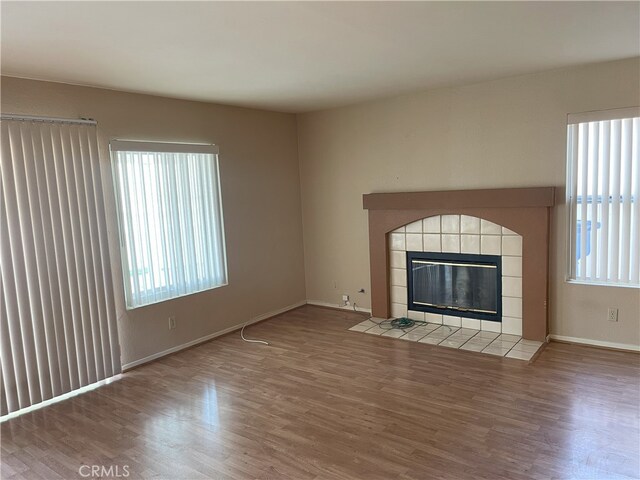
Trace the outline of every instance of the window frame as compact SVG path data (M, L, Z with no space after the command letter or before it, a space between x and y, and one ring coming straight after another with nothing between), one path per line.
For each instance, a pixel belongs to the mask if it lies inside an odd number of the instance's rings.
M229 285L228 262L226 247L226 234L222 193L220 177L219 148L214 144L182 143L173 142L135 141L114 139L109 142L110 158L111 162L119 246L121 263L121 276L125 301L125 307L127 311L162 303L195 294L224 287ZM219 218L213 221L220 227L220 250L221 268L223 272L224 281L211 286L155 300L155 293L166 293L172 289L170 285L151 288L137 294L141 302L134 305L130 304L133 292L126 282L131 282L132 273L129 268L129 254L126 241L122 216L123 210L123 197L121 199L119 175L117 171L118 163L116 156L118 152L146 153L187 154L211 154L214 158L212 169L215 176L214 184L217 188L211 188L212 194L217 198Z
M574 198L572 189L574 182L574 177L578 175L576 167L574 172L573 147L569 130L571 126L592 122L596 122L627 119L640 117L640 106L567 114L567 118L566 141L567 139L566 159L565 197L566 221L566 246L565 251L567 255L565 275L565 282L572 284L640 289L640 284L607 281L575 278L574 273L577 269L576 249L577 229L577 219L575 213L578 203ZM638 202L640 199L636 199L631 191L632 203ZM630 164L633 168L633 157Z

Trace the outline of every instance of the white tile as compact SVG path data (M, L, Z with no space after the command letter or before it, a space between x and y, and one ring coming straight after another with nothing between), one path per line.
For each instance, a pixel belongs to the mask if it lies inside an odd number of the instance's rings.
M401 337L407 333L407 332L404 331L400 329L391 329L386 332L382 333L381 336L383 336L397 338Z
M512 350L525 352L534 353L538 351L540 347L536 346L529 345L518 343L512 348Z
M461 318L447 315L443 315L443 325L448 325L452 326L461 327Z
M523 339L518 343L526 345L535 346L539 347L542 346L543 342L530 340Z
M417 251L422 252L423 250L422 234L412 233L406 233L406 251Z
M439 343L439 346L458 349L459 348L464 344L464 341L456 340L450 340L451 337Z
M512 350L507 353L506 357L509 358L513 358L528 361L532 358L535 352L528 352Z
M493 332L485 330L481 330L473 337L473 341L481 341L489 343L499 336L501 334L498 332Z
M443 322L443 317L442 315L433 313L425 312L425 321L435 324L442 324Z
M455 339L465 339L466 342L476 335L479 331L471 329L460 328L453 334Z
M504 256L503 254L502 259L502 275L507 276L522 277L522 257Z
M418 220L405 226L406 233L422 233L422 220Z
M421 321L425 321L425 316L424 312L414 311L412 310L408 310L407 315L408 318L415 320Z
M481 320L463 317L461 319L461 324L463 328L467 328L471 329L480 330L481 326Z
M355 331L359 331L361 332L367 330L372 327L377 325L378 324L369 320L367 320L353 326L348 330Z
M401 251L406 249L405 234L403 233L391 233L390 238L390 246L391 250Z
M457 332L459 329L459 327L448 325L443 325L433 331L433 334L442 336L446 338Z
M392 286L390 290L391 303L403 304L406 309L407 301L407 287L397 286Z
M469 341L470 341L470 337L461 336L461 335L454 334L449 337L446 340L451 342L455 342L457 344L457 348L461 347L461 346Z
M501 251L501 236L490 235L486 235L482 234L481 237L481 254L490 255L500 255Z
M427 336L420 340L419 342L436 344L445 339L454 333L455 333L456 329L455 327L440 327L427 335Z
M440 327L440 325L434 324L429 324L425 325L420 325L414 328L410 333L417 335L421 333L422 333L423 336L428 334Z
M439 215L423 219L423 233L441 233L441 220Z
M496 322L484 320L481 320L481 330L486 331L492 332L501 333L501 326L500 322Z
M481 351L483 352L482 353L499 356L504 357L509 351L509 349L493 348L490 346Z
M412 341L416 342L418 341L425 336L428 332L421 331L417 331L413 330L398 338L402 340Z
M386 332L388 329L377 326L375 326L365 331L364 333L372 334L377 335L381 335L381 334Z
M392 286L406 286L407 284L406 269L391 268L391 273L390 277ZM504 292L504 286L503 289Z
M442 252L460 253L460 236L451 234L442 234Z
M448 233L459 234L460 230L460 215L442 215L442 233Z
M504 349L510 349L514 346L515 346L516 342L512 342L504 340L500 340L499 337L492 342L490 343L489 347L497 349L497 348Z
M513 297L502 297L502 315L509 317L522 318L522 299Z
M448 340L452 342L456 342L458 345L458 347L465 343L466 342L471 338L457 334L459 333L457 332L448 337L447 340Z
M480 254L480 235L460 235L461 243L460 253L469 254Z
M456 327L447 326L443 325L439 325L437 328L432 331L429 335L432 336L439 336L443 338L445 338L449 336L454 333L457 329Z
M517 233L505 227L502 227L502 235L518 235Z
M522 277L516 277L502 276L502 295L510 297L522 297Z
M493 340L492 338L480 338L478 334L468 340L468 344L481 346L481 348L484 348L488 346Z
M509 317L503 316L502 319L502 332L504 333L521 336L522 334L522 319L520 318Z
M393 268L406 269L406 253L403 251L390 251L390 266Z
M475 329L465 328L464 325L461 329L456 332L457 335L462 336L469 338L473 337L479 333L479 329Z
M430 233L432 234L423 234L423 245L424 251L429 252L441 252L441 234L436 234Z
M460 350L465 350L469 351L480 352L487 346L483 344L481 344L473 343L470 341L460 346Z
M391 233L405 233L405 226L402 226L392 231Z
M481 222L481 234L500 235L502 234L501 226L498 225L489 221L482 219Z
M425 343L429 344L436 345L443 341L443 338L437 336L433 337L428 335L417 341L420 343Z
M488 344L498 337L501 334L498 332L491 332L487 330L481 330L473 339L478 341L482 340L486 340Z
M508 334L504 332L504 327L503 329L503 333L497 338L500 340L515 343L519 342L521 340L521 336L512 334Z
M407 307L408 306L397 303L392 303L391 306L391 316L394 318L406 317L407 315Z
M502 254L512 256L522 256L522 236L502 236Z
M465 215L461 215L460 220L460 233L476 234L480 233L480 218Z

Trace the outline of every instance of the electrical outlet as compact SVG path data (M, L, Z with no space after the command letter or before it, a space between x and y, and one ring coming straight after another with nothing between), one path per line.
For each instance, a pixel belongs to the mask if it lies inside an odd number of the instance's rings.
M608 310L608 321L613 322L618 322L618 309L616 308L610 307Z
M350 305L349 296L348 294L343 294L342 297L343 305L347 306Z
M170 316L168 320L169 320L169 330L175 329L176 327L176 320L174 316Z

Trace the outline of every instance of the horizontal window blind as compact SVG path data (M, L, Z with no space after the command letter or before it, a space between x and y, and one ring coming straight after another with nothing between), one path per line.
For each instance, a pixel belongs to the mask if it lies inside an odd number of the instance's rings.
M111 146L120 230L124 285L127 308L133 308L227 284L227 276L221 200L216 147L211 145L170 144L142 142L112 141Z
M570 210L570 227L569 278L575 280L603 284L633 286L640 286L640 145L640 108L631 108L604 112L594 112L569 116L567 158L568 156L567 199Z
M121 370L114 300L95 124L87 122L38 121L26 119L7 119L3 116L1 123L2 145L0 164L2 194L0 200L0 252L1 328L2 414L11 413L115 375Z

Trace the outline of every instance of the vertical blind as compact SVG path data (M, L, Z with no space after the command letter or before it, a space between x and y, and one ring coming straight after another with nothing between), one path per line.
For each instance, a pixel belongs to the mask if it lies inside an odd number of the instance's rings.
M640 108L630 108L568 116L568 163L567 192L570 209L570 245L569 260L570 278L581 281L617 285L640 286L640 117Z
M110 145L112 154L120 231L125 296L128 309L224 285L227 280L222 211L216 146L122 141L112 141Z
M0 211L1 363L2 381L1 410L4 415L110 377L121 370L112 280L111 276L95 123L40 121L2 117L1 125L2 135L0 169L2 193Z

